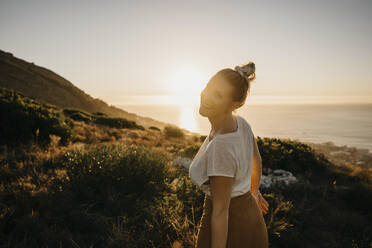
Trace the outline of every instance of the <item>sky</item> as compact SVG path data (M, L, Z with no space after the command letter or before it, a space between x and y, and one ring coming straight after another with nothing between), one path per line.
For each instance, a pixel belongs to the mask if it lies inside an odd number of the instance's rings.
M148 1L137 0L129 1L78 1L0 0L0 49L11 53L15 56L52 70L95 98L99 98L111 104L181 103L198 103L199 95L211 76L221 69L230 68L253 61L256 66L256 79L252 83L249 99L272 103L305 101L372 102L372 1L347 0L279 1L196 1L192 0Z

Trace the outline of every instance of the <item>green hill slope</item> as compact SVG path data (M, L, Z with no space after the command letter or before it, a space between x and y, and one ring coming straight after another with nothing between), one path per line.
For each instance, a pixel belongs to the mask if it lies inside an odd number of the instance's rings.
M72 129L74 125L74 120L111 127L120 128L131 128L144 130L144 127L139 125L135 122L123 118L115 117L111 117L101 113L92 114L76 109L67 108L63 109L57 106L47 103L43 103L23 95L12 90L8 90L0 87L0 145L16 146L22 143L26 143L34 141L40 144L47 144L51 141L49 135L53 134L61 137L61 143L66 145L70 140L73 141L74 134Z
M163 129L167 124L147 117L142 117L108 104L98 98L94 98L77 87L71 82L49 69L36 65L32 62L28 62L16 57L11 53L0 50L0 87L14 90L24 95L45 103L49 103L64 108L73 108L82 110L90 113L101 112L114 117L120 117L137 122L139 124L146 127L152 126L156 126Z

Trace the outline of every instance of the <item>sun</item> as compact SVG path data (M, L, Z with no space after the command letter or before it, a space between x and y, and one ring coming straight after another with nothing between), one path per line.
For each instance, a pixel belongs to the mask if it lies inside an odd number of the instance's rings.
M181 66L183 67L178 67L171 70L167 75L167 87L170 94L174 96L175 100L174 104L182 105L185 104L193 104L195 105L199 103L199 96L203 88L205 87L207 78L205 74L204 74L198 69L194 67L190 66Z

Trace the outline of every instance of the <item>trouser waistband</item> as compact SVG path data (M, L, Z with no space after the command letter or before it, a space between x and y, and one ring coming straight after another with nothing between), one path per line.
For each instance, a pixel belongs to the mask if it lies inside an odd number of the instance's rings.
M231 198L231 202L233 200L237 200L241 198L247 197L251 197L252 195L250 191L247 191L247 192L241 195L236 196ZM207 195L205 195L207 199L212 200L211 196L210 196L206 194Z

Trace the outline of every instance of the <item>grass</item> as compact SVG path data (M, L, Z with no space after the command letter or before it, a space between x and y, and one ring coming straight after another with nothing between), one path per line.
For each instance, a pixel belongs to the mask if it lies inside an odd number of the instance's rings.
M91 144L76 143L67 147L59 145L58 136L52 136L52 141L45 150L36 144L20 147L16 150L2 149L0 174L1 182L1 218L0 227L1 233L0 246L5 247L52 247L56 246L103 247L169 247L173 244L181 244L185 247L193 247L196 240L197 229L202 213L203 193L189 180L186 168L171 168L172 157L182 153L170 152L166 149L158 150L150 145L111 142ZM306 165L296 176L301 178L300 182L289 187L279 186L261 190L270 205L270 212L264 216L269 232L270 246L275 247L368 247L371 242L371 214L369 210L372 198L371 181L363 181L352 171L346 170L341 173L328 164L323 164L326 168L323 175L315 177L308 173ZM259 141L260 150L272 148L265 147L275 140L265 138ZM186 145L184 151L190 155L197 150ZM323 162L314 157L309 161L318 161L320 167ZM139 134L136 140L142 140ZM338 183L333 184L335 177ZM345 189L339 186L349 186Z
M49 142L44 145L32 138L26 143L21 142L14 146L0 145L0 247L194 247L199 223L202 213L204 194L189 180L187 168L172 166L172 162L178 155L193 158L206 136L179 136L180 129L145 129L113 127L109 125L100 125L91 120L98 117L110 118L101 114L89 114L73 111L59 117L72 120L71 131L74 135L67 144L61 144L61 137L52 132L48 133ZM372 247L372 214L370 210L372 203L372 169L347 166L335 166L322 155L317 153L308 146L298 141L256 137L263 161L264 173L267 168L290 170L300 181L289 186L282 185L260 190L271 206L264 218L268 228L270 247ZM71 118L72 112L88 120ZM44 105L48 110L63 111L55 107ZM25 105L40 106L27 101ZM57 119L56 115L46 115ZM45 131L39 126L40 133Z

